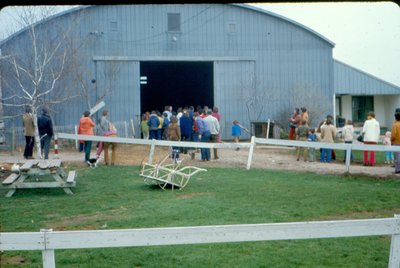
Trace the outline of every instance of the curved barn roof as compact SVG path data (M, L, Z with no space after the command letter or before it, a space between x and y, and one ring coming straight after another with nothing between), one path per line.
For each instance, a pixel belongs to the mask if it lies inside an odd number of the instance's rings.
M302 28L306 31L316 36L329 44L333 47L335 46L335 43L330 40L317 32L295 21L283 16L263 9L246 4L229 4L227 5L248 9L253 11L258 12L277 18L285 21L298 27ZM37 25L64 15L72 13L77 11L96 6L77 6L79 7L72 8L56 14L38 22L37 22L32 25ZM0 46L28 29L31 26L27 26L6 38L0 42Z

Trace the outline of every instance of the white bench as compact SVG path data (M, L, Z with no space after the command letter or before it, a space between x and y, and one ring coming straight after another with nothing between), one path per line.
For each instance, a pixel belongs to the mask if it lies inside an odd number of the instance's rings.
M69 183L73 183L75 179L76 173L75 169L74 171L69 171L68 176L66 182Z
M11 184L16 180L19 178L19 174L13 173L9 175L9 176L1 183L5 185Z

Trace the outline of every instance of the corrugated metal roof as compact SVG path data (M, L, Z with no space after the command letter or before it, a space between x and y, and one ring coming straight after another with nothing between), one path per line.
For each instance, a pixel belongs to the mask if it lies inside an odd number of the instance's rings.
M335 94L367 95L395 95L400 94L400 87L398 86L383 80L366 72L356 68L338 60L334 60L334 90Z
M259 12L281 19L297 26L302 28L307 31L317 36L328 43L334 47L335 45L335 43L319 33L304 25L300 23L290 19L286 17L257 7L246 4L231 4L231 5L240 7L245 8Z
M229 4L227 5L242 7L240 8L244 8L258 12L281 19L302 28L307 31L317 36L328 43L334 47L335 43L317 32L309 28L308 27L288 18L278 14L259 8L246 4ZM87 8L92 7L94 6L79 6L56 14L33 24L32 25L37 25L58 17ZM31 25L29 26L25 27L13 34L1 41L0 42L0 46L1 46L9 40L13 38L23 32L28 28L32 26Z

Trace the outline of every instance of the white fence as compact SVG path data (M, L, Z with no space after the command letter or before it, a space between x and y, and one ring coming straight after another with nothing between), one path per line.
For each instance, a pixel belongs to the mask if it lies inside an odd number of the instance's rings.
M258 144L268 145L287 146L314 148L318 149L323 148L342 150L346 150L345 168L347 173L350 171L351 157L351 150L382 151L400 152L400 146L369 145L353 143L354 144L336 143L328 143L303 141L257 138L252 135L250 143L216 143L194 142L173 141L157 140L150 140L126 138L97 136L77 135L65 133L59 133L58 138L62 139L87 140L131 144L150 145L151 147L149 155L149 162L152 163L154 154L155 146L174 146L178 147L213 148L250 148L247 163L247 169L250 170L253 156L254 148Z
M38 232L22 232L16 233L8 232L0 233L0 251L29 250L42 250L43 268L55 267L55 250L64 249L127 247L171 245L216 243L241 242L268 241L277 240L304 239L373 236L391 235L391 245L388 263L388 268L400 268L400 214L393 218L358 220L324 221L263 224L223 225L209 226L159 228L126 229L108 230L74 231L60 231L42 230Z

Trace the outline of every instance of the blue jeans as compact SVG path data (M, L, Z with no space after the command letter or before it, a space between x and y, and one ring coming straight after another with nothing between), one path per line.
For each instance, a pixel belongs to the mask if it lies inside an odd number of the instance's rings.
M210 160L210 149L208 148L201 148L201 159L204 160ZM209 142L211 137L211 135L210 131L204 131L201 137L201 142Z
M155 130L150 130L149 133L150 137L149 135L150 140L155 139L157 139L157 135L158 131L157 129Z
M322 162L326 162L330 163L332 159L332 149L330 149L322 148L321 153L320 161Z
M51 140L51 136L47 135L43 137L42 137L40 141L41 146L42 154L44 154L44 159L48 159L50 144Z
M84 142L85 156L85 161L89 161L90 159L90 154L92 145L92 141L86 141Z
M157 132L157 140L162 140L162 129L158 129Z
M394 159L393 152L386 151L385 153L386 155L386 161L393 161Z

